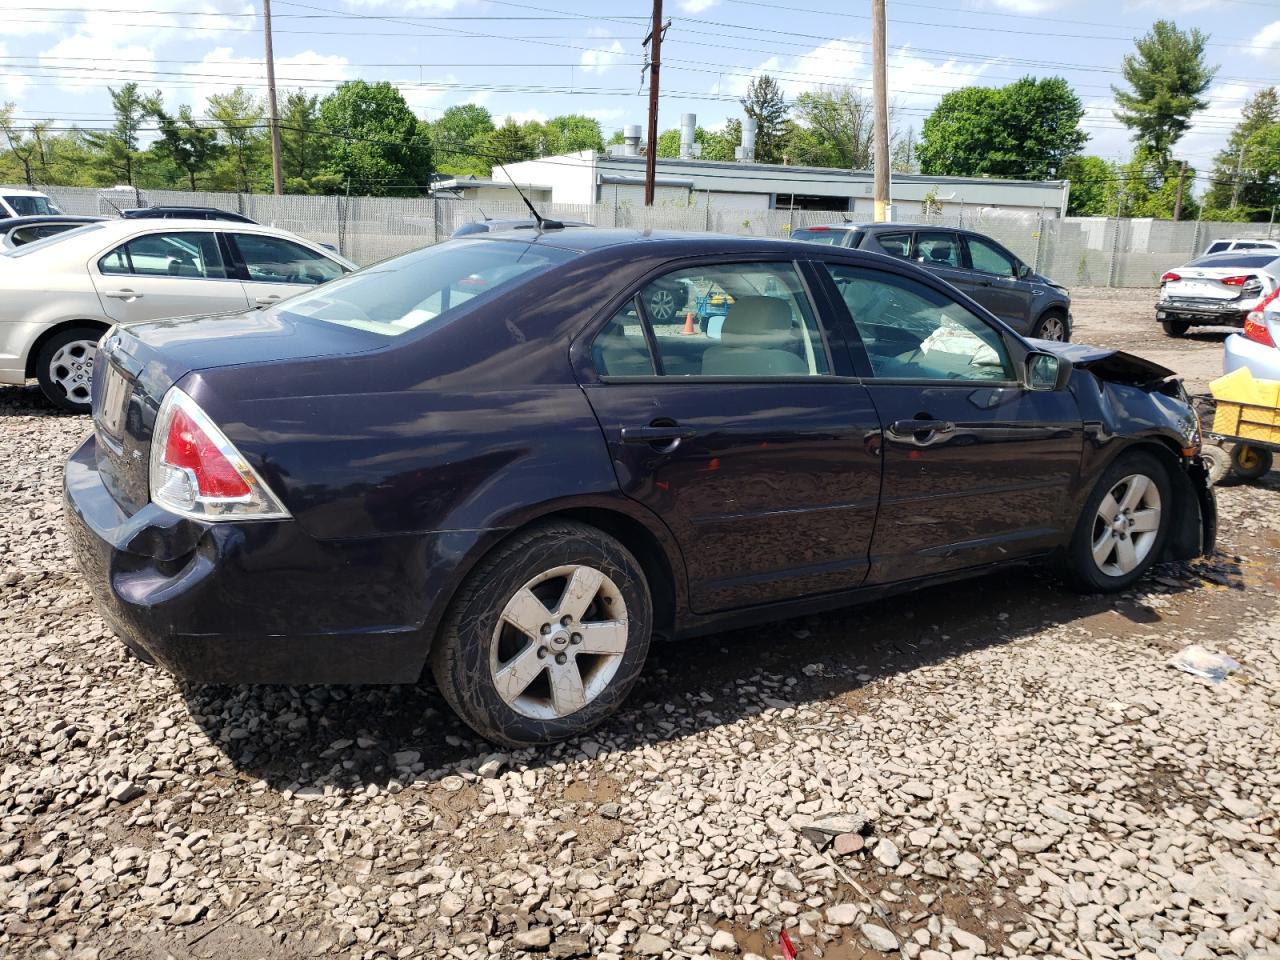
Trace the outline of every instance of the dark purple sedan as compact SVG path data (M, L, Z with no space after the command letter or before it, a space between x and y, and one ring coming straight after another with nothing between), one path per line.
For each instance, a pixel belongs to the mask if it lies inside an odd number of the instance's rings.
M873 254L787 241L588 230L487 233L403 255L256 313L117 326L103 340L93 382L93 432L66 465L66 519L85 576L109 621L135 654L191 680L237 683L415 683L428 666L451 705L480 734L508 745L546 742L591 729L620 705L642 669L651 638L686 636L848 604L1026 562L1052 561L1086 591L1123 590L1162 557L1188 558L1212 549L1217 513L1199 454L1199 426L1177 379L1161 367L1111 350L1023 339L957 290L907 262Z

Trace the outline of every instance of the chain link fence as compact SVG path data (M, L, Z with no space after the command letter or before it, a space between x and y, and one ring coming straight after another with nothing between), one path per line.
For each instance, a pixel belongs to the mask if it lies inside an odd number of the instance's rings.
M52 187L46 191L66 213L115 216L123 209L161 205L208 206L229 210L335 247L361 266L446 239L460 226L480 219L526 218L527 210L521 201L477 201L442 198L401 198L243 194L155 190ZM934 216L899 211L897 221L973 229L993 237L1041 273L1067 286L1150 287L1158 285L1161 274L1202 252L1213 240L1236 236L1268 237L1273 229L1266 225L1217 222L1098 218L1042 218L1038 213L984 212L966 215ZM601 227L707 232L762 237L787 237L793 228L835 222L840 215L826 211L718 209L704 202L689 205L541 204L538 211L548 218L589 223Z

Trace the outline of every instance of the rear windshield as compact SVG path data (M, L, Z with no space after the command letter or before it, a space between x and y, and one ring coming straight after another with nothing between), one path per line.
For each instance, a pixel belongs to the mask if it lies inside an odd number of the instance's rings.
M41 215L48 215L58 212L46 197L42 196L14 195L7 195L2 198L12 209L17 216Z
M301 316L393 337L439 320L475 298L513 287L548 269L573 258L573 254L560 249L533 244L482 240L455 240L429 247L382 263L288 300L277 309L287 316Z
M81 237L87 232L103 229L103 224L97 223L92 223L65 230L60 233L31 242L10 251L6 251L3 255L12 258L19 258L38 253L54 245L70 239Z
M838 229L824 228L826 229L798 229L793 231L791 237L796 240L831 245L842 245L849 231Z
M1187 266L1200 267L1264 268L1280 260L1274 251L1263 254L1238 254L1232 253L1201 257L1188 263Z

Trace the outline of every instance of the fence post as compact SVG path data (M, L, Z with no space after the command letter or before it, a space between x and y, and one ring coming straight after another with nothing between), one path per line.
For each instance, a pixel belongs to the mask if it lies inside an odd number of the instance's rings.
M1109 253L1108 276L1108 287L1116 287L1118 260L1119 238L1121 226L1123 221L1118 218L1114 220L1115 227L1113 233L1111 247Z
M433 227L432 236L432 241L433 245L439 242L439 198L433 194L432 199L432 223Z
M1042 248L1044 239L1045 221L1044 215L1042 210L1039 217L1037 231L1037 240L1033 268L1038 274L1041 270Z
M340 193L337 197L337 225L338 251L341 255L346 256L345 241L345 229L346 221L345 198Z
M1198 218L1195 224L1195 228L1193 233L1192 248L1189 255L1196 257L1200 249L1201 241L1201 237L1202 221Z

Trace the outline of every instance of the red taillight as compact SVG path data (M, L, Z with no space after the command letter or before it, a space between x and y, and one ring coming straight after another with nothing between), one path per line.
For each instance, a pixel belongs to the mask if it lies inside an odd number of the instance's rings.
M271 490L207 414L183 391L174 386L166 395L157 415L152 440L149 483L152 502L178 515L206 521L248 519L285 519L289 513Z
M200 496L207 498L232 499L249 496L251 490L237 470L222 453L212 439L180 408L174 412L169 428L163 461L166 465L192 471Z
M1181 280L1181 276L1175 272L1170 271L1165 273L1161 278L1161 283L1163 283Z
M1223 284L1229 286L1243 286L1255 277L1251 275L1240 275L1223 278L1219 281Z
M1247 315L1243 331L1245 338L1258 343L1269 346L1276 346L1265 320L1265 310L1280 297L1280 287L1261 299L1252 312Z

